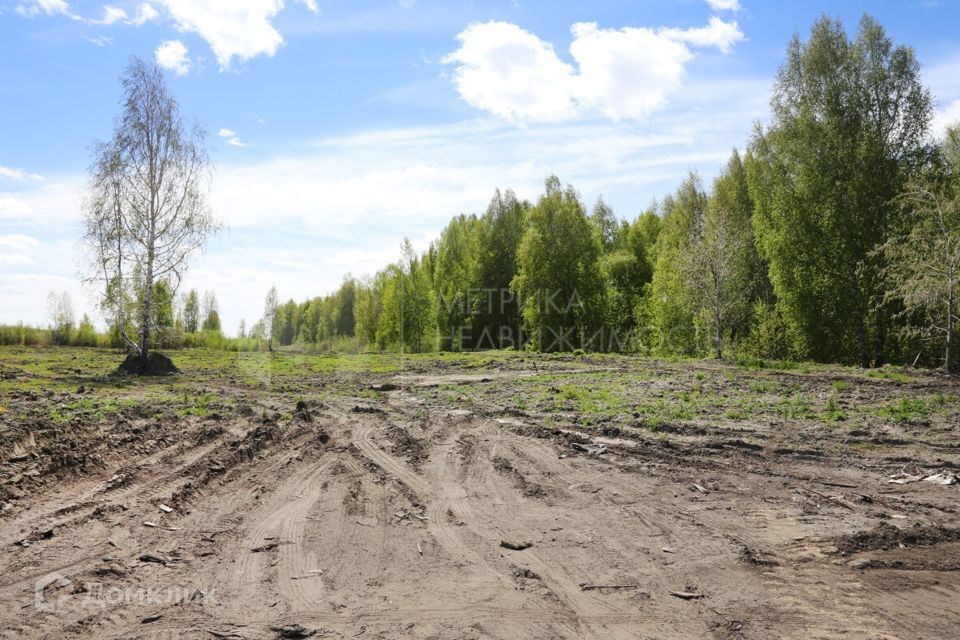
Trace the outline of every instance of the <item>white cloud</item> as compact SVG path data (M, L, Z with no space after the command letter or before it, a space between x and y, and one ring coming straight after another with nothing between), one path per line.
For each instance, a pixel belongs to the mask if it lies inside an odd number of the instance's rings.
M658 35L677 42L682 42L698 47L716 47L723 53L727 53L732 49L733 45L743 40L744 36L736 22L726 22L715 16L710 18L708 26L699 28L681 29L674 28L660 29Z
M575 94L581 106L594 109L611 119L642 119L663 105L668 94L680 87L684 72L684 65L694 56L682 42L660 35L648 29L602 30L593 23L582 23L573 26L574 40L571 46L571 53L581 69L576 84Z
M239 147L245 147L248 145L241 141L235 132L229 129L221 128L217 134L220 138L225 138L228 145Z
M135 26L141 26L146 23L159 19L160 15L151 4L144 2L139 5L135 17L129 20L128 23Z
M471 105L512 121L558 121L571 117L576 111L571 88L575 75L573 68L559 59L552 46L514 24L503 22L473 23L457 36L461 48L442 59L445 64L457 64L454 81L462 98Z
M128 17L126 11L121 8L109 5L105 5L103 8L103 18L86 21L90 24L107 26L122 21L127 21Z
M283 7L283 0L232 0L228 2L217 0L160 0L176 23L179 31L196 33L208 42L216 57L221 70L228 69L234 59L245 60L261 55L272 56L283 42L283 38L271 24L271 20Z
M111 37L103 35L97 35L87 39L89 42L99 47L103 47L110 46L113 41Z
M31 1L21 3L16 6L15 11L20 15L24 17L34 17L41 14L49 16L62 15L76 19L67 2L63 0L29 0Z
M932 130L935 136L943 136L949 126L960 126L960 98L946 105L941 109L937 110L934 116L932 124Z
M730 11L734 12L739 11L741 7L738 0L707 0L707 2L713 11Z
M445 64L455 64L454 82L460 95L467 103L511 121L521 123L533 121L556 122L595 112L611 119L643 119L665 104L667 97L681 86L686 64L695 56L689 47L716 48L725 53L744 37L737 24L713 17L706 27L687 29L666 28L656 29L643 28L601 29L594 23L578 23L572 26L571 55L578 65L577 70L559 58L551 44L511 23L495 22L473 24L459 34L460 48L443 59Z
M155 59L157 64L161 67L172 71L178 76L186 75L189 71L191 63L188 53L188 49L180 41L174 40L162 42L155 51Z
M7 253L0 251L0 265L8 265L27 264L32 262L32 259L23 254L17 253Z
M0 220L14 224L55 224L66 221L74 221L79 218L80 208L80 195L85 183L85 178L77 176L66 180L54 180L31 184L27 183L22 191L0 192ZM4 225L5 229L12 228Z
M23 181L28 179L37 181L41 181L45 178L38 174L31 174L19 169L2 166L0 166L0 178L6 178L18 181Z
M0 249L17 250L23 250L39 246L39 240L31 236L20 234L8 234L6 235L0 235Z
M310 11L314 13L318 13L319 11L318 7L315 0L297 0L302 4Z

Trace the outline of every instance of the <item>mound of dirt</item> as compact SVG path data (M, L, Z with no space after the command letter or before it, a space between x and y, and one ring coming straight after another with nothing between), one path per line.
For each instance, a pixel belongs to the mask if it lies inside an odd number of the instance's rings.
M929 546L949 542L954 542L960 540L960 530L939 526L925 526L917 525L908 529L901 529L886 523L881 523L872 530L859 532L839 539L837 545L838 550L844 554L866 551L895 549L901 546L908 547Z
M179 369L174 365L171 359L161 353L153 352L148 354L148 357L145 363L137 354L129 354L122 364L118 368L118 372L130 375L164 376L179 373Z

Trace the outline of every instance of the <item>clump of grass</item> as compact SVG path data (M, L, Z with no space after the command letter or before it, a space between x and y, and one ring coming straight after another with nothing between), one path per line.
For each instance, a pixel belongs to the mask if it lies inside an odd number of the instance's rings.
M848 382L841 380L836 380L832 382L832 386L835 391L839 393L849 390L850 386Z
M216 394L211 393L203 393L190 398L185 393L185 407L180 411L180 415L185 416L195 416L202 417L207 415L219 407Z
M888 405L880 409L879 415L896 422L905 423L926 419L930 413L930 406L922 399L916 398L903 397L896 403Z
M809 398L804 394L796 394L787 398L783 398L776 406L776 412L779 417L784 420L796 420L800 419L811 418L815 416Z
M826 406L825 405L824 417L827 421L836 422L845 421L848 417L845 411L840 408L835 397L831 396L828 400Z

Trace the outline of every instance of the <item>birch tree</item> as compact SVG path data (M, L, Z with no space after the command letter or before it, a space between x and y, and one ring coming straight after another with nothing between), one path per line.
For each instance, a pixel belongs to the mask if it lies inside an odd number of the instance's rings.
M696 310L708 317L713 334L715 357L720 360L723 356L724 336L749 300L750 289L748 259L752 238L749 232L749 220L738 219L734 212L722 206L715 197L709 202L707 214L695 220L681 272L690 289L690 300Z
M268 351L272 351L273 327L279 304L278 292L275 286L272 286L265 298L263 319L264 335L260 337L267 339L268 343Z
M897 301L903 304L902 316L909 317L920 311L927 320L922 326L909 328L908 332L919 333L924 339L943 340L943 367L949 373L956 370L954 351L955 335L960 314L960 234L960 126L948 130L945 142L941 147L945 169L922 181L911 182L899 200L911 218L907 233L892 237L880 250L889 263L884 273L889 288L884 299Z
M100 307L110 321L119 327L123 342L139 357L141 371L146 371L153 338L154 282L164 278L175 293L192 258L219 227L209 209L206 193L210 166L205 147L205 132L198 126L187 128L159 68L133 57L120 79L122 88L121 107L111 140L95 142L88 196L85 202L85 244L89 260L88 282L98 284L101 290ZM128 328L131 324L136 329L131 336Z

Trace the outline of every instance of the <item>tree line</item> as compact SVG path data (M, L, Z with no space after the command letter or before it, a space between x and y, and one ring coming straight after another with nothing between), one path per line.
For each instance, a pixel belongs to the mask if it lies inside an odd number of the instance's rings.
M939 141L932 134L933 101L912 48L895 45L878 22L865 15L852 37L838 20L819 18L805 41L795 35L774 84L769 125L757 125L743 153L734 150L719 176L708 185L692 172L675 191L630 221L620 220L600 198L590 210L575 189L551 175L536 202L519 201L511 191L496 192L484 214L456 216L424 253L416 254L405 240L402 259L365 280L352 280L325 303L332 308L353 304L352 324L328 324L334 335L351 336L377 348L415 351L514 347L548 351L597 350L722 356L730 352L775 358L806 359L877 366L889 362L924 362L953 368L960 254L960 130L953 128ZM316 322L296 328L316 301L299 305L286 303L284 331L271 334L283 344L317 342Z
M425 251L418 253L405 238L400 259L365 279L347 276L336 292L301 302L281 302L274 287L266 297L263 316L249 328L242 322L236 340L223 338L214 294L175 296L180 274L178 261L145 284L142 243L107 244L94 263L108 266L104 302L113 328L111 342L130 345L129 336L140 335L143 347L208 345L239 349L265 349L293 345L316 350L341 347L410 351L508 348L547 351L604 351L800 359L878 366L890 361L954 367L960 286L960 128L951 128L938 140L932 133L933 101L912 48L895 44L876 20L865 15L851 36L839 21L822 16L804 40L794 35L774 84L769 124L757 124L742 152L734 149L719 175L708 185L692 171L675 190L629 221L618 217L601 197L589 208L575 188L550 175L535 201L519 200L511 190L495 191L485 213L455 216ZM99 221L109 227L111 212L125 173L107 161L115 152L104 155L97 176ZM205 235L216 227L198 199L182 235ZM116 289L120 253L130 262L131 287ZM200 161L192 142L173 135L188 163ZM179 193L194 194L196 175L185 173ZM134 70L156 83L148 70Z

